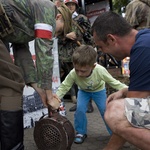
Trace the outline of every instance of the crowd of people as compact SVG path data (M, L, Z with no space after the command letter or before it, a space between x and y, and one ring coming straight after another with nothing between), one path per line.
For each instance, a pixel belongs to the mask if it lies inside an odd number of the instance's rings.
M72 111L75 111L74 120L74 126L76 133L74 142L78 144L82 144L87 136L87 124L86 111L93 112L92 100L95 102L102 117L111 136L110 140L104 150L118 150L124 145L126 141L143 150L148 150L150 143L149 139L150 137L150 79L149 77L150 73L150 41L150 31L148 28L150 27L149 10L150 4L149 0L132 0L126 8L126 14L125 18L111 11L101 13L96 19L91 27L90 22L86 16L79 13L79 7L78 0L54 0L53 2L49 0L0 0L0 49L0 82L0 150L24 150L23 138L24 134L23 123L23 113L22 102L23 90L25 85L31 86L39 95L45 107L50 106L55 109L59 109L60 103L57 99L63 99L64 95L71 89L71 95L72 101L76 104ZM104 67L96 63L97 52L95 51L94 46L98 48L103 52L112 55L116 60L120 61L126 57L130 57L130 62L129 66L130 72L130 82L128 86L113 78ZM62 82L56 93L52 93L53 55L52 57L53 40L54 36L58 38L58 47L60 66L60 75L62 72ZM36 65L34 65L29 48L28 42L35 40ZM119 91L112 94L107 97L106 95L105 82ZM12 43L14 58L13 63L6 45Z

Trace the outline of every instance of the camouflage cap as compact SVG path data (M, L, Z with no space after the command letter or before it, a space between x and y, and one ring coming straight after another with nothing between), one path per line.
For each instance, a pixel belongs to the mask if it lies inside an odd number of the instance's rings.
M58 7L58 10L61 15L62 15L64 22L64 37L67 33L71 32L72 26L72 16L71 12L67 6L65 5L61 5L63 6Z

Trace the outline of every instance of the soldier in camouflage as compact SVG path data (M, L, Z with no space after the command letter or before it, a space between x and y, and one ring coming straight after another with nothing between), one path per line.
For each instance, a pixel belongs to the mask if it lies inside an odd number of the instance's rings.
M60 60L66 62L72 62L71 58L73 53L76 48L77 47L81 45L79 44L89 44L89 45L93 44L92 39L91 32L90 34L91 26L90 22L87 17L82 14L78 14L77 11L76 11L79 6L78 7L78 2L77 0L73 0L67 1L69 0L64 0L64 3L69 7L70 4L75 5L75 10L73 11L69 8L71 10L73 21L72 32L66 34L66 36L64 40L59 40L59 52Z
M131 24L132 27L138 30L145 28L150 28L150 0L132 0L126 7L126 13L125 17L127 21Z
M53 37L61 35L63 36L67 33L71 31L71 25L72 21L71 16L71 12L65 5L60 7L58 10L53 3L49 0L0 0L0 39L1 37L0 46L1 50L0 51L0 82L1 80L0 87L0 149L3 150L24 150L23 141L23 118L22 101L23 89L25 84L32 87L37 91L41 98L45 106L50 105L56 109L59 107L60 103L55 101L56 96L52 92L52 80L53 58L52 54L53 42ZM29 49L28 42L33 41L31 40L35 40L36 65L34 65ZM13 63L7 50L2 41L8 42L12 43L14 56L14 63Z
M64 68L65 70L65 74L62 80L63 80L66 75L71 71L73 67L72 60L72 55L76 48L82 44L91 45L93 44L91 33L91 26L90 22L88 18L82 14L78 14L77 11L78 7L79 9L78 0L64 0L64 2L71 11L73 20L72 24L72 32L66 34L65 39L59 41L58 46L59 44L59 56L60 62L62 66L61 69ZM77 87L76 89L75 84L71 89L71 98L74 103L76 103L76 98L75 98ZM93 111L93 107L91 102L90 100L88 110L89 113ZM69 110L71 111L75 111L76 109L76 105L75 105Z

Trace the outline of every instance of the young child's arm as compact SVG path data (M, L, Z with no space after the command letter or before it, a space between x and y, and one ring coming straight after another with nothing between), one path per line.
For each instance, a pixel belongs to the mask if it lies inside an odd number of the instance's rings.
M128 90L128 86L126 84L122 83L118 80L113 77L104 67L103 70L103 77L102 77L105 82L113 88L117 90L120 90L108 96L106 103L107 104L111 101L115 99L118 99L126 97Z
M59 99L62 99L64 96L70 89L74 83L75 82L74 75L74 70L71 70L69 74L67 75L65 79L61 84L56 92L56 96L57 95Z
M113 88L117 90L122 90L120 89L128 88L128 86L126 84L122 83L118 80L113 77L105 68L103 68L102 73L102 79L109 85Z

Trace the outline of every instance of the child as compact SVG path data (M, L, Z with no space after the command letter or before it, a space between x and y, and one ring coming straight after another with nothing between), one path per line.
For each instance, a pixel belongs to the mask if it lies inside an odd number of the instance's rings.
M67 76L58 89L56 93L59 98L61 99L67 93L74 83L78 84L79 91L78 89L77 102L77 109L74 116L74 124L76 132L77 132L74 141L75 143L79 144L83 143L85 139L87 136L87 120L86 116L87 106L90 99L94 99L93 100L96 104L101 115L104 121L104 114L106 107L106 95L105 82L115 89L119 90L128 87L124 84L112 77L104 67L98 64L96 64L97 54L97 53L92 46L86 45L82 45L76 49L73 54L72 59L74 67ZM107 125L106 126L107 130L111 135L111 131Z

